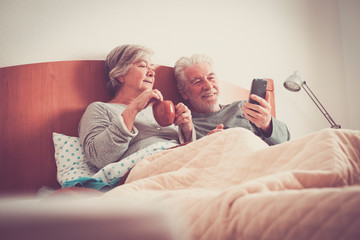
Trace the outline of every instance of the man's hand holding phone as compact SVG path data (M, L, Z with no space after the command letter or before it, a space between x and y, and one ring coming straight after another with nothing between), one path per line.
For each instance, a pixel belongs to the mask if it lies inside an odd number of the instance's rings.
M266 136L270 136L272 132L271 115L271 107L269 103L264 99L269 99L266 92L267 80L265 79L254 79L251 88L250 92L249 101L243 105L242 110L245 117L250 121L263 130Z

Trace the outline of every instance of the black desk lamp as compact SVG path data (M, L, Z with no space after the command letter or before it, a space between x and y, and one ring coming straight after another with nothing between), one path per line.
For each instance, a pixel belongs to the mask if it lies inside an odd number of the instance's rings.
M290 91L297 92L301 90L302 86L306 92L327 120L331 125L331 128L337 129L341 128L341 126L336 124L334 120L332 119L330 115L323 106L310 89L307 85L305 81L302 81L300 77L300 73L296 70L293 75L289 76L283 84L286 89Z

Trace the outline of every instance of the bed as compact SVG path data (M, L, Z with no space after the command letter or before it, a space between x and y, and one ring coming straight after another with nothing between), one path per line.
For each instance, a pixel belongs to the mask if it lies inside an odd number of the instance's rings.
M61 188L57 177L56 146L53 133L76 139L78 122L87 105L94 101L108 101L109 97L104 84L104 61L63 61L13 66L0 69L0 109L1 115L0 164L0 233L7 239L21 239L25 237L32 239L63 239L70 236L85 239L112 239L120 235L127 239L360 239L360 131L345 129L325 129L285 143L270 147L249 131L239 128L229 129L188 144L149 155L137 163L119 185L108 191L102 192L79 187ZM164 98L176 103L182 100L176 90L172 67L159 66L156 71L156 86L163 94ZM248 98L249 90L227 83L222 84L222 103ZM272 108L272 115L276 117L273 83L270 79L268 86ZM49 189L50 194L44 194L44 189Z

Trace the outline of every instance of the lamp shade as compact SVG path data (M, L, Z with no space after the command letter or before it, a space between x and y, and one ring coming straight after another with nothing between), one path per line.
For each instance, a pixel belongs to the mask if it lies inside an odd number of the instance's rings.
M303 83L301 79L300 74L298 71L296 71L292 74L294 75L290 75L283 84L286 89L295 92L300 91L302 84Z

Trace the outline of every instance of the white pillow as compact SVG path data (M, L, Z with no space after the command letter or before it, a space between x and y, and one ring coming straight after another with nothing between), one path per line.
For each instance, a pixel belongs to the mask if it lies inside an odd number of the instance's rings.
M53 132L53 139L55 151L55 157L57 168L57 180L62 186L64 182L75 180L81 177L91 177L96 173L96 169L84 161L84 154L82 146L78 137L73 137Z

